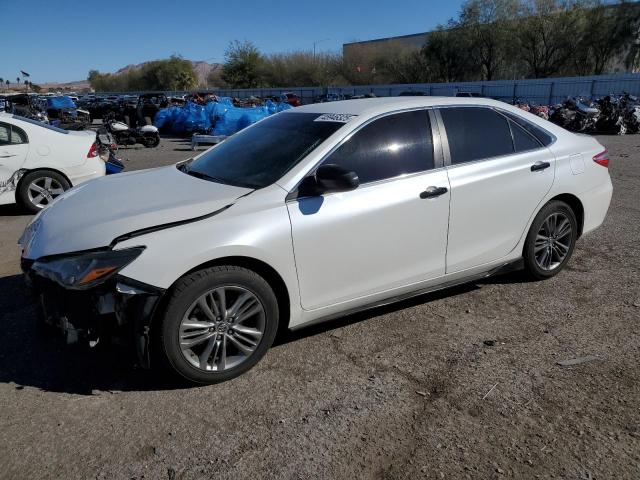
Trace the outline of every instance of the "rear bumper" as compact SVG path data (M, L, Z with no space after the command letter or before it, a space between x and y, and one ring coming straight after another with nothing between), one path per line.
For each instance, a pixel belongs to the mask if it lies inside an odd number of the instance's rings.
M613 189L609 176L606 182L599 186L580 195L581 200L584 208L584 221L582 233L585 234L597 228L603 223L610 205Z
M140 365L145 368L150 368L150 328L158 304L165 291L122 276L117 276L93 289L83 291L66 289L52 281L39 276L32 271L30 261L22 260L22 267L26 281L34 294L38 309L39 320L45 324L57 328L68 344L82 343L94 346L101 342L115 341L128 347Z

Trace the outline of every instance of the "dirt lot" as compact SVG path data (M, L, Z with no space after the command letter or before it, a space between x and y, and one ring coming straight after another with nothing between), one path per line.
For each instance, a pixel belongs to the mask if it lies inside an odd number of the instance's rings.
M640 469L640 136L599 137L612 153L613 202L604 226L581 240L567 270L552 280L530 284L511 274L368 312L283 337L252 372L219 386L186 388L168 384L144 371L136 370L116 353L96 354L69 351L34 336L34 308L19 276L19 251L15 242L29 218L13 207L0 209L0 312L3 332L0 338L0 478L194 479L199 478L349 479L354 478L472 478L639 479ZM166 164L191 155L186 141L164 139L159 149L122 150L128 170ZM555 362L590 355L599 357L589 363L563 368Z

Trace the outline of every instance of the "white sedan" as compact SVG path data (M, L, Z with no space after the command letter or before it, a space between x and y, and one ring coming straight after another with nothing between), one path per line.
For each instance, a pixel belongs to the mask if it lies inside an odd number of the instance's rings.
M98 156L95 131L66 131L37 121L6 113L0 113L0 205L18 202L32 212L37 212L51 203L53 199L72 187L85 181L105 175L105 162Z
M187 162L173 166L112 176L78 187L42 212L27 228L20 241L23 248L22 268L41 298L45 321L61 327L70 343L83 339L94 344L107 333L128 336L143 367L156 361L194 382L213 383L235 377L253 366L271 346L279 326L291 329L519 267L538 280L558 274L569 261L577 240L603 223L612 194L606 150L593 138L572 133L510 105L481 98L404 97L345 101L304 106L266 118Z

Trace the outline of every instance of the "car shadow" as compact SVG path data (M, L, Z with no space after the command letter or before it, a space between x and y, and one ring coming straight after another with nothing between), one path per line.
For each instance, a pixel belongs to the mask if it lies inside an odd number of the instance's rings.
M17 204L9 204L0 206L0 216L28 216L32 215L31 213L21 206Z
M22 275L13 275L0 278L0 318L3 334L0 338L0 383L13 384L17 390L30 387L46 391L85 395L92 395L102 392L143 391L168 390L192 386L183 381L154 371L142 370L136 366L132 356L123 351L124 347L109 345L94 349L66 346L59 337L48 334L38 327L36 313L36 301L25 284ZM284 330L279 333L274 344L275 349L301 339L336 330L373 318L444 298L464 294L479 288L482 283L490 283L486 280L478 283L471 283L431 293L421 295L395 303L378 307L293 331ZM520 281L516 275L508 274L496 278L496 283L507 283Z

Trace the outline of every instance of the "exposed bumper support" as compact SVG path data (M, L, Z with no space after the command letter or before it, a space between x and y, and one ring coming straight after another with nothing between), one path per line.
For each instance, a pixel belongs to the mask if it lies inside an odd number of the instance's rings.
M137 362L144 368L150 368L150 329L157 306L166 291L122 276L117 276L90 290L79 291L66 289L57 284L34 273L29 262L23 262L22 266L27 284L31 286L38 300L40 320L46 324L59 328L67 343L86 343L90 346L94 346L100 341L114 339L134 349Z

